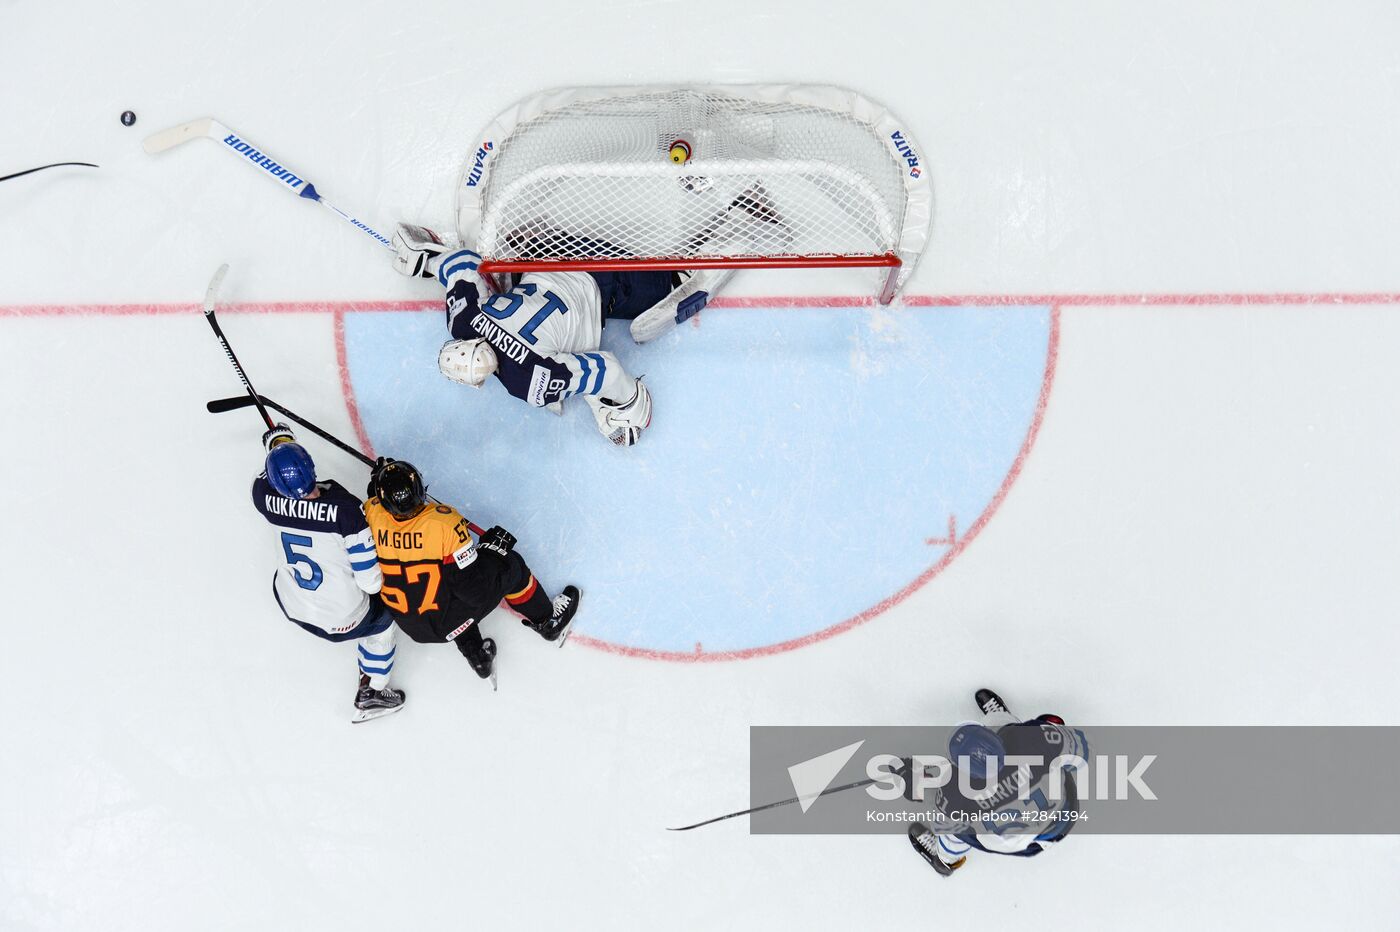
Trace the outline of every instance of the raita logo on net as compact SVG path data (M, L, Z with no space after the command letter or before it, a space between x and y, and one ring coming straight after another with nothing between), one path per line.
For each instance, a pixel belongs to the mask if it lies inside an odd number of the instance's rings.
M897 150L910 167L909 173L911 177L917 178L921 176L920 160L915 151L898 129L891 134L891 139Z
M493 150L493 141L487 139L475 153L474 162L466 182L466 187L474 187L479 183L484 171L485 162Z

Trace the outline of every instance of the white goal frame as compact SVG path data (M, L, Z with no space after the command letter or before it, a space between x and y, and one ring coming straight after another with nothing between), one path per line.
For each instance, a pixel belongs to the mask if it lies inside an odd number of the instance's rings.
M462 241L483 254L482 271L488 274L554 271L674 270L712 268L801 268L864 267L885 269L875 296L880 303L889 304L909 279L928 241L932 207L932 186L921 148L903 123L878 104L849 90L824 85L666 85L559 89L536 94L507 109L493 120L466 158L457 187L457 228ZM850 242L824 243L819 230L799 250L786 250L770 245L730 254L696 255L683 253L545 257L511 250L510 207L547 184L569 179L617 179L626 198L627 181L635 181L639 199L648 184L703 182L758 178L770 183L799 176L810 186L837 186L845 199L857 205L870 241L853 250ZM693 95L700 99L819 112L867 132L879 145L865 144L865 165L846 164L831 157L706 158L703 145L693 159L675 165L663 154L642 161L560 160L528 168L498 184L498 169L513 147L552 113L590 105L596 107L656 95ZM642 213L648 205L640 200L626 208Z

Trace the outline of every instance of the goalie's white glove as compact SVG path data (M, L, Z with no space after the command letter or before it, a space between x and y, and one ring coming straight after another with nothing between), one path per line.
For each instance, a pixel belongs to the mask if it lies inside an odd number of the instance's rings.
M435 278L442 257L449 248L436 233L428 228L404 223L399 223L391 240L396 253L393 262L394 269L402 274L412 277Z
M635 379L635 394L627 402L619 403L600 398L589 398L599 431L611 442L620 446L631 446L637 443L643 430L649 426L652 415L652 399L641 379Z

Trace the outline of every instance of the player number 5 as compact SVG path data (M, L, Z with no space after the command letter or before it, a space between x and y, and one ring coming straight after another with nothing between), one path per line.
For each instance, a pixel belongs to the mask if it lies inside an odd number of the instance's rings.
M293 567L292 574L301 588L314 591L322 584L323 572L319 565L306 554L297 552L293 548L297 546L310 548L314 541L309 537L284 531L281 535L282 546L289 566ZM294 568L299 564L305 564L309 571L309 575L304 577Z

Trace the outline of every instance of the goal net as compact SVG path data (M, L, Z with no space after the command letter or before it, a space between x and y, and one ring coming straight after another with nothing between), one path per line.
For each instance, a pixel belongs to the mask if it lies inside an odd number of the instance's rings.
M909 277L928 237L932 190L919 147L904 126L880 106L850 91L824 86L719 86L572 89L548 92L524 100L496 118L466 160L458 188L458 233L484 256L483 271L819 267L852 266L880 268L877 298L887 304Z

